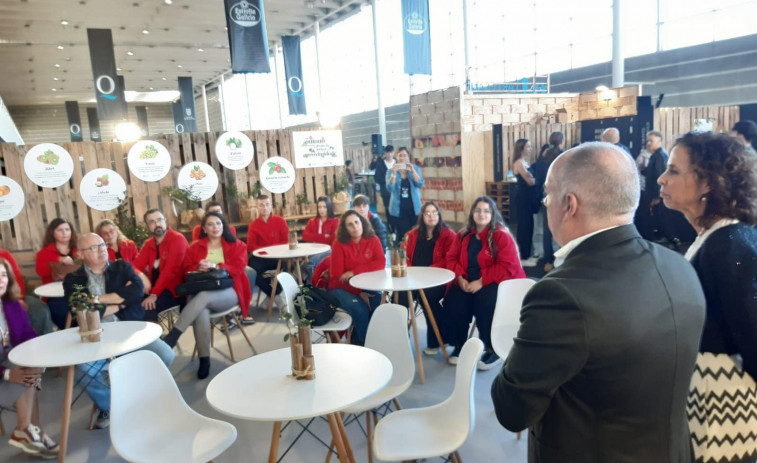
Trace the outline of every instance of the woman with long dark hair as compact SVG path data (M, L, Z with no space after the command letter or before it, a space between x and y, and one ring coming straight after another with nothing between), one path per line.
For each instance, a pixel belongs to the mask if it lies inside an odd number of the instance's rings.
M169 346L174 347L181 335L192 325L196 341L200 364L197 375L200 380L208 377L210 365L210 312L223 312L236 305L240 306L243 316L247 315L251 298L251 287L245 271L247 260L246 245L233 235L222 215L216 212L207 212L203 218L200 239L190 245L184 261L184 272L206 272L217 268L227 270L233 281L233 286L225 289L209 291L202 291L189 298L173 328L163 339Z
M699 235L685 254L699 276L706 298L706 318L687 404L687 412L696 462L752 462L757 461L757 352L757 228L757 163L737 140L724 134L690 132L677 139L669 158L665 172L659 177L660 193L666 207L682 212Z
M43 247L36 255L36 272L41 278L43 284L64 280L65 275L77 269L74 261L77 253L76 247L77 235L72 223L62 218L56 218L51 221L46 230ZM68 303L64 297L51 297L46 300L50 310L53 323L60 329L64 329L69 308Z
M402 240L405 234L418 220L421 208L420 188L424 187L424 180L419 167L413 164L411 155L406 147L400 147L397 152L397 161L386 175L386 188L391 194L388 213L393 218L397 240Z
M318 243L329 245L334 241L339 222L333 211L333 204L330 198L326 196L322 196L317 199L317 211L316 216L308 220L306 227L303 231L303 241L307 242Z
M493 350L491 342L491 330L499 283L508 279L525 278L525 273L520 263L515 242L493 200L487 196L481 196L474 201L464 230L453 240L452 245L446 257L448 269L454 271L456 277L445 298L444 305L450 318L450 342L455 345L455 350L449 359L454 365L467 338L468 329L471 319L475 316L480 337L486 348L478 365L479 370L489 370L502 361Z
M531 258L534 227L534 206L536 199L536 181L526 158L531 154L532 148L529 140L524 138L516 141L512 160L513 164L513 171L516 175L517 183L517 189L514 199L517 222L517 240L521 262L523 266L536 266L535 259Z
M554 131L549 138L549 145L547 149L543 150L539 158L533 166L534 175L537 187L537 194L540 198L544 196L543 188L550 165L564 150L565 136L561 131ZM547 215L545 206L541 206L541 211L543 222L543 248L544 254L543 259L544 271L549 273L554 267L554 251L552 235L548 225Z
M456 235L443 220L440 206L434 200L424 203L417 225L407 233L407 245L406 250L408 266L416 266L446 268L446 254L452 245ZM447 286L443 285L423 290L443 339L447 338L448 328L447 313L441 305L441 301L445 294ZM425 355L434 355L438 353L440 345L430 325L427 322L427 346L424 350ZM403 291L399 295L400 305L408 305L407 293ZM421 304L425 315L426 309L425 305ZM417 295L413 297L418 300Z

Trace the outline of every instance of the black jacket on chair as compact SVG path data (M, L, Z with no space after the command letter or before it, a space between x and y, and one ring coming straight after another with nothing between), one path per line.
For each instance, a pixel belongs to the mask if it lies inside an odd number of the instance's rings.
M518 431L529 427L529 462L550 463L674 463L691 461L689 433L686 415L686 400L704 322L705 306L704 296L693 268L678 254L642 239L633 225L625 225L601 232L583 241L567 257L564 263L546 276L531 289L523 301L520 329L502 370L492 385L492 396L498 421L509 430Z

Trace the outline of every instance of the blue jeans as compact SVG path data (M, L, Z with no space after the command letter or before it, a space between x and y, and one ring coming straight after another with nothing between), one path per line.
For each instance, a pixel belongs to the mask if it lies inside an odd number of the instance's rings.
M105 359L104 360L77 365L76 370L75 379L78 384L86 375L89 382L86 386L86 391L90 398L95 403L99 410L106 411L110 411L110 397L111 395L110 384L107 373L109 364ZM170 366L173 363L175 355L173 349L171 348L161 340L158 339L139 350L148 350L155 353L163 361L166 366Z
M371 305L369 309L361 298L343 289L333 289L328 292L339 301L341 309L350 314L354 326L352 338L354 344L363 345L366 337L368 326L372 312L380 303L380 293L375 292L365 291L365 292L374 296L370 298Z

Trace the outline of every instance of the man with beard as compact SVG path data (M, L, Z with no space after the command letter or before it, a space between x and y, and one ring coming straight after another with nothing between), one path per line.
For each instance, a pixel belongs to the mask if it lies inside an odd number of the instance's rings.
M177 305L181 305L181 301L177 296L174 288L183 281L182 266L188 246L186 238L180 233L167 226L164 215L157 209L151 209L144 214L144 221L152 237L144 243L134 263L134 268L146 274L152 287L145 287L146 296L142 302L142 306L145 310L145 321L157 321L157 317L160 312Z

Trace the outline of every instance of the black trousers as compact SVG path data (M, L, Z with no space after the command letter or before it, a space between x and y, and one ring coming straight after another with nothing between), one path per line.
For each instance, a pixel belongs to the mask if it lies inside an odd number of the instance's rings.
M469 326L474 316L481 340L487 350L492 350L491 337L491 331L496 303L498 286L495 282L485 286L475 293L465 293L458 285L453 285L448 292L444 302L444 306L449 322L449 341L444 341L453 344L460 349L467 340Z
M256 271L256 277L255 284L266 294L271 295L272 289L271 280L263 276L263 273L270 270L275 270L277 266L277 259L268 259L251 256L247 264ZM277 285L276 295L281 292L281 286Z
M181 307L185 304L185 297L175 298L169 290L165 289L158 297L156 301L156 306L154 310L146 310L144 320L157 323L158 321L158 314L161 312L177 305Z
M554 263L555 257L554 258L553 237L551 231L549 228L547 215L546 208L542 205L541 211L543 218L543 245L544 255L543 259L544 263Z
M391 193L387 191L385 186L381 186L380 196L381 196L384 207L387 220L387 227L390 232L396 232L395 218L389 214L389 208Z
M519 252L520 259L527 259L531 256L532 250L533 235L534 229L534 220L531 207L528 196L519 194L516 198L515 205L517 224L516 236Z
M433 314L443 340L447 344L452 344L448 336L448 312L441 306L441 300L444 296L446 288L446 284L441 286L423 289ZM425 306L420 299L419 291L413 291L413 297L414 301L419 301L427 321L427 329L426 333L427 347L432 348L440 347L432 327L428 321L428 315ZM399 295L399 304L407 307L408 303L407 292L402 290ZM408 309L413 311L413 308Z

